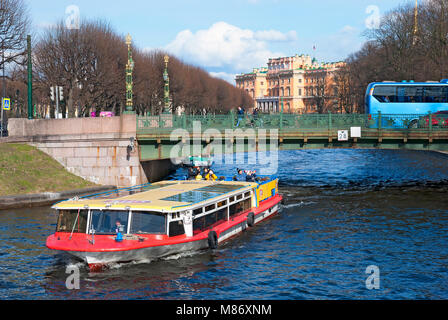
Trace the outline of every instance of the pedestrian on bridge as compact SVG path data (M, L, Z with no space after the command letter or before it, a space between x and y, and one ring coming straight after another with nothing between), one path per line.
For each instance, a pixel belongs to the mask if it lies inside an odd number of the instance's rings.
M245 112L243 108L242 107L238 107L237 116L238 121L237 122L236 127L239 127L240 124L244 118Z

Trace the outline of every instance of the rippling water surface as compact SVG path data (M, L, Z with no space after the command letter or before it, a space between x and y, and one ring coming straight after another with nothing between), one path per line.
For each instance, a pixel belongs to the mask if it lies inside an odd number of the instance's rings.
M278 174L286 203L280 214L221 246L216 251L205 251L148 263L118 265L102 273L90 273L85 266L69 256L46 249L45 238L55 230L56 214L48 208L12 210L0 212L0 299L336 299L447 299L448 266L448 157L437 153L402 151L352 150L281 151ZM66 289L66 266L77 265L81 268L81 289L71 291ZM366 289L366 267L376 265L380 271L380 290ZM218 175L233 175L234 165L218 165L214 168ZM174 177L180 177L185 173L179 170Z

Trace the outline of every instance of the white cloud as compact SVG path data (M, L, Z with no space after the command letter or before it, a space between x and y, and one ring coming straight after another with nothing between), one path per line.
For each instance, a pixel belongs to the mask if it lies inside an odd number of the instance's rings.
M297 40L297 34L294 30L284 33L275 30L261 31L254 31L247 29L243 29L224 22L217 22L207 29L194 32L188 30L184 30L178 33L176 37L165 49L187 61L194 63L206 68L222 68L227 71L240 72L247 71L254 67L265 66L269 58L270 58L284 55L279 52L274 52L269 49L269 42L291 42Z
M217 78L222 79L232 84L233 85L235 85L235 80L236 74L229 73L225 72L209 72L209 74L213 77Z

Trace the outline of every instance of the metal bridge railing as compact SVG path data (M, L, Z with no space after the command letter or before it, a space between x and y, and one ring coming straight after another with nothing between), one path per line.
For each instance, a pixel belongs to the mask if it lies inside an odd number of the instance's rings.
M448 115L432 114L351 114L278 114L272 114L246 115L243 117L234 114L222 115L183 115L179 116L170 114L157 116L137 116L137 134L166 134L171 132L176 129L184 129L190 132L200 129L202 131L209 129L216 129L221 131L227 129L246 129L250 128L257 129L277 129L283 132L301 132L333 130L345 130L351 127L360 127L364 129L422 131L435 131L448 130Z

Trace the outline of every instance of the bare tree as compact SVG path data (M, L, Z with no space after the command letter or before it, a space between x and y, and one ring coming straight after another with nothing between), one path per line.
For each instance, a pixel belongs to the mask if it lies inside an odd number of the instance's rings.
M0 0L0 48L4 57L0 62L0 66L2 69L4 64L8 64L12 62L22 62L26 45L26 39L29 29L30 21L28 15L27 8L22 0Z
M90 107L100 110L112 110L119 115L125 105L125 68L128 56L124 37L119 37L105 21L82 21L79 30L67 30L63 22L58 23L55 27L49 28L35 48L36 72L36 81L42 87L46 87L48 93L50 86L56 85L63 86L69 115L73 117L76 107L80 113L85 115ZM220 79L213 78L204 69L186 64L175 57L170 57L168 70L170 79L170 96L173 112L179 108L189 113L194 113L202 109L213 113L227 111L251 100L241 90ZM138 114L160 114L164 106L164 85L163 74L165 66L164 57L167 53L160 51L141 51L136 47L132 48L135 65L133 77L134 93L133 105Z

